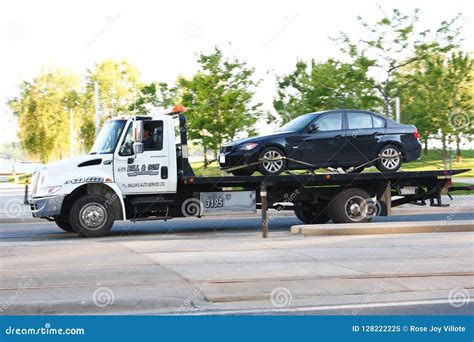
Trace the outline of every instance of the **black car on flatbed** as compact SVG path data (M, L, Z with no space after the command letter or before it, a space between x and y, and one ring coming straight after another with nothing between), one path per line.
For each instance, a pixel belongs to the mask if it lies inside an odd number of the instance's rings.
M420 157L421 148L416 127L412 125L401 124L375 113L359 110L332 110L301 115L283 126L273 134L248 138L232 142L221 147L220 154L220 168L236 175L250 175L257 170L264 175L279 174L285 170L326 168L331 167L360 172L366 167L374 165L382 172L393 172L398 170L403 162L413 161Z

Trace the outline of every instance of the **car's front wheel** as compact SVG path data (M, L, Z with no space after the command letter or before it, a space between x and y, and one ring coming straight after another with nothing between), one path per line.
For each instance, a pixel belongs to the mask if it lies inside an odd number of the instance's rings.
M395 172L401 167L402 163L402 154L400 148L394 145L390 144L383 147L382 148L379 153L379 158L376 163L376 168L382 172Z
M85 195L77 200L72 206L70 211L69 220L74 231L82 236L89 237L98 237L106 235L111 228L114 222L114 217L112 209L110 205L108 205L107 199L98 195Z
M277 175L284 171L286 166L286 161L284 152L280 149L276 147L268 147L263 149L258 158L260 162L257 167L260 172L265 175Z

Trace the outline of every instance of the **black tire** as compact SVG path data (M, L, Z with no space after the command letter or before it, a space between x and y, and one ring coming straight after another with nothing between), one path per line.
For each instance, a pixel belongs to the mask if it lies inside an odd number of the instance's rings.
M329 216L334 223L357 223L370 222L374 215L375 209L371 196L364 190L356 188L352 188L341 191L335 198L331 202L328 209Z
M388 144L390 145L383 146L379 152L379 156L385 155L390 156L398 154L400 156L393 158L381 158L377 160L376 165L377 169L382 172L394 172L401 168L402 162L402 153L401 149L397 146L392 144Z
M55 216L54 221L59 228L66 232L74 232L74 231L69 221L69 218L65 216L61 215L59 216Z
M314 206L310 209L295 208L294 210L295 216L301 221L307 224L323 224L329 222L330 218L327 212L327 207L321 206Z
M257 167L258 171L265 175L277 175L281 173L285 170L286 166L286 159L280 159L273 162L263 162L258 164ZM279 148L271 146L263 149L259 155L258 160L275 158L276 159L280 158L284 158L285 156L284 152Z
M231 173L235 176L249 176L253 174L254 172L254 170L246 169L238 169L240 170L231 171Z
M105 236L110 230L115 220L111 206L107 203L107 199L98 195L86 195L81 197L72 205L69 216L69 220L74 231L85 237L96 237Z

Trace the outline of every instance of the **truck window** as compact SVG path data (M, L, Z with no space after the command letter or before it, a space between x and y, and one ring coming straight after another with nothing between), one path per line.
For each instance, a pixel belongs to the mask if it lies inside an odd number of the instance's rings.
M163 121L145 121L144 124L144 142L143 140L144 147L144 151L149 151L162 150L163 146Z
M120 147L119 151L119 155L122 156L129 156L133 155L133 126L134 125L130 124L127 130L127 132L122 144Z

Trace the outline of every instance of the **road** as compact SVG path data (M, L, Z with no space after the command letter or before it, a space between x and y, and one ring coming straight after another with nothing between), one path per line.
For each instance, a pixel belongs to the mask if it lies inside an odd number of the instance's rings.
M273 211L270 215L270 237L262 240L258 215L231 217L174 219L167 222L155 221L135 223L117 221L109 237L93 239L78 238L75 234L61 232L52 222L31 220L26 206L18 206L20 213L12 222L0 223L0 314L236 314L345 315L472 314L474 294L473 232L339 236L314 236L290 235L289 226L300 223L291 213ZM458 196L452 208L438 208L406 206L394 211L395 215L389 218L375 219L393 226L402 221L420 221L461 220L474 223L474 212L470 196ZM18 201L18 195L4 192L3 202ZM11 215L11 207L6 210Z

